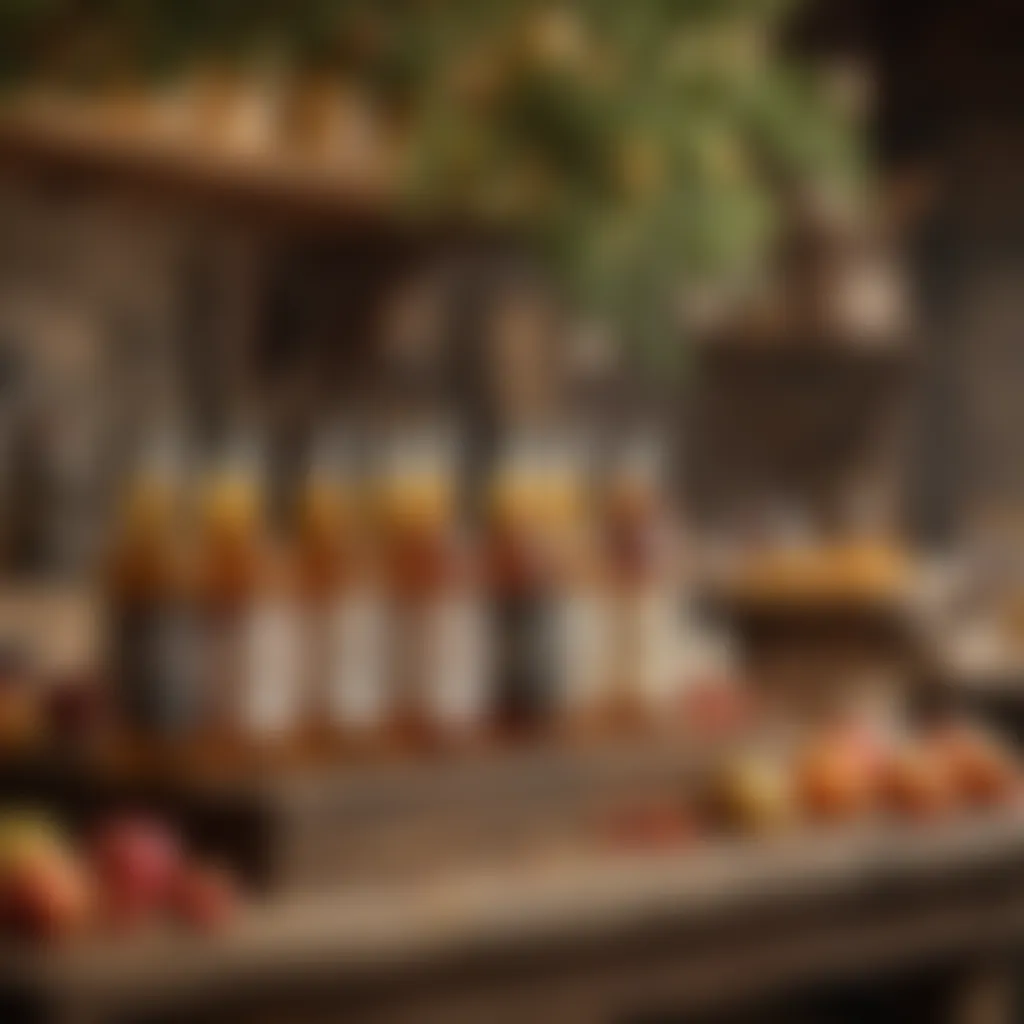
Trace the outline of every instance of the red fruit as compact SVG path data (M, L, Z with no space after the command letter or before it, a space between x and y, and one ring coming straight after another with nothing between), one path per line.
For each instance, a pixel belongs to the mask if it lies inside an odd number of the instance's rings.
M956 793L946 765L927 744L918 744L901 749L887 761L882 772L881 785L887 804L899 813L918 820L934 819L943 815L952 809L956 801Z
M115 924L130 924L142 919L166 904L181 867L181 848L176 836L159 822L143 818L125 818L109 822L98 834L92 846L93 863L104 891L104 901L108 918Z
M953 726L937 734L933 739L937 754L943 761L958 795L970 803L979 804L997 803L1012 797L1019 783L1019 774L1013 758L996 740L977 730L964 726Z
M63 940L81 932L90 919L94 903L92 883L82 866L69 856L55 852L40 856L29 856L8 867L0 884L0 921L17 935L44 940Z
M141 891L128 888L118 888L105 884L102 889L100 910L102 925L111 932L122 934L135 931L152 920L156 911L163 905L155 903L151 897Z
M889 745L884 737L867 723L855 720L840 724L830 738L859 764L861 769L877 781L885 765L889 752Z
M801 803L811 816L831 820L848 820L866 812L872 804L876 790L874 773L865 762L857 758L852 750L837 743L824 741L810 750L800 763L797 770L797 787Z
M673 800L650 800L621 808L611 815L603 825L602 832L612 846L619 848L642 849L659 849L684 845L692 841L695 835L695 825L689 815Z
M237 889L231 876L227 871L210 865L190 865L181 871L173 892L172 906L178 917L185 923L202 932L216 931L230 923L237 911L238 901Z

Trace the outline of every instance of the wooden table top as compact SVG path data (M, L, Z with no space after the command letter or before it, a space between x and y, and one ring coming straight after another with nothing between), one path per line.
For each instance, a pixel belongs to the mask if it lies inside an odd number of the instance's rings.
M1016 810L927 827L868 827L837 833L753 841L720 841L669 854L555 859L514 873L466 875L401 887L336 891L328 895L254 905L225 933L203 937L168 931L117 941L84 943L57 950L6 949L0 957L0 990L44 993L62 1005L134 1007L199 998L217 991L293 986L299 977L344 988L387 983L408 973L477 965L481 971L517 958L623 942L676 929L692 936L714 937L724 923L733 922L729 958L742 957L745 939L761 967L744 975L747 986L783 975L814 977L816 972L895 962L943 947L1024 934L1024 896L1009 900L1024 875L1024 812ZM988 885L1013 869L1015 884L996 893ZM701 979L714 978L715 961L705 963ZM698 942L700 955L711 956L714 942ZM843 913L859 907L857 923L844 922ZM914 909L892 916L910 897ZM700 958L682 958L692 969ZM811 932L796 922L814 922Z

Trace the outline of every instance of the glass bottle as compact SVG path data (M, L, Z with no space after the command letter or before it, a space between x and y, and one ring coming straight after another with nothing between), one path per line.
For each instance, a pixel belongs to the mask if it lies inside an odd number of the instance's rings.
M216 757L275 761L295 755L306 699L303 684L298 569L292 552L272 535L267 517L265 480L257 449L250 443L237 443L216 459L207 474L200 495L199 552L199 601L207 639L205 663L215 725Z
M472 742L479 738L487 713L487 640L473 555L460 515L455 446L451 437L440 431L424 431L393 444L382 478L381 507L389 608L397 658L391 669L399 731L405 741L448 744Z
M387 720L386 666L388 637L386 616L366 520L365 485L353 443L334 437L316 445L298 497L298 547L309 659L310 706L316 742L331 754L373 747L379 742Z
M494 633L496 702L499 724L506 732L534 732L573 717L585 705L596 674L600 671L600 630L590 577L592 568L583 513L583 473L577 451L551 439L518 439L510 443L496 461L489 484L487 507L487 574Z
M107 610L107 658L111 672L116 716L123 739L143 741L138 745L178 750L197 738L208 710L202 676L202 641L195 612L185 495L186 476L180 447L164 440L148 448L129 475L119 500L106 570Z
M606 705L608 716L617 723L665 721L679 695L681 685L679 551L671 512L663 481L662 462L658 446L650 438L634 437L619 444L608 460L601 505L603 559L609 603L607 625L609 675Z
M576 735L587 735L600 727L602 702L608 687L609 658L608 643L608 601L604 583L595 518L586 511L590 508L589 477L580 445L561 442L550 456L548 469L551 510L548 514L554 549L555 585L554 647L558 680L558 724Z

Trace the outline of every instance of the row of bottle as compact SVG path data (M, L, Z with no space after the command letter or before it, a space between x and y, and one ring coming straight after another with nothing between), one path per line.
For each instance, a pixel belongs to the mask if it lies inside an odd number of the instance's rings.
M285 532L271 528L261 473L251 456L224 459L193 484L166 461L145 462L129 483L115 530L107 574L111 665L122 716L133 731L170 740L206 735L257 747L310 738L357 744L399 733L461 740L492 729L521 730L661 712L677 684L678 569L668 502L648 450L633 447L605 467L597 486L588 486L576 460L541 445L515 445L495 460L475 502L461 501L459 472L449 449L432 441L396 445L369 473L335 448L317 454L296 490Z

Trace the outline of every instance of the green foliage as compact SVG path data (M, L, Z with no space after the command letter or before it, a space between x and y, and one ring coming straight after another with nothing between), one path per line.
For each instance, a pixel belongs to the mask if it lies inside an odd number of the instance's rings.
M0 72L16 79L38 74L100 84L105 76L161 75L196 62L273 60L286 67L334 70L346 82L355 81L405 129L408 157L402 185L410 207L489 218L531 239L582 302L621 323L625 334L667 337L666 300L681 280L712 281L742 276L757 264L778 216L778 182L821 178L854 188L863 172L857 137L813 72L779 53L775 38L793 4L786 0L90 0L0 0Z

